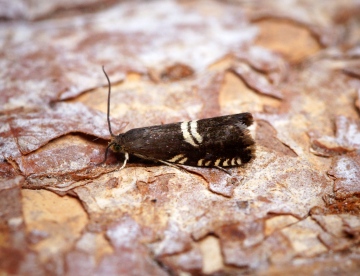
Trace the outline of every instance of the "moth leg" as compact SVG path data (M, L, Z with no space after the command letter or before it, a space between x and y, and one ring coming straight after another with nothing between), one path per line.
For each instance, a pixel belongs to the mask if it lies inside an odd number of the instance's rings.
M219 166L215 166L216 168L228 174L229 175L231 175L231 173L227 170Z
M171 163L161 160L155 160L169 166L180 170L184 172L187 172L187 170L175 164Z
M126 151L124 154L125 158L124 162L120 169L118 170L121 170L125 167L127 162L129 159L129 155Z
M99 166L104 164L106 162L109 149L113 144L114 143L110 143L106 148L104 160L96 165L100 165Z

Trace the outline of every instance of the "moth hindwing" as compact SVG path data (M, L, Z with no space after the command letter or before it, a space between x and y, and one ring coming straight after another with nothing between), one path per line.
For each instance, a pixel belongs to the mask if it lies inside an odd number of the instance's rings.
M205 119L154 126L132 129L116 136L112 133L109 118L110 94L110 81L103 68L105 74L109 83L108 106L108 120L109 130L112 137L105 154L105 161L109 147L112 151L124 153L125 159L122 169L125 166L130 154L142 158L161 162L170 165L184 165L202 167L211 167L226 168L238 166L248 162L255 157L255 143L247 128L253 123L253 116L249 113L242 113Z

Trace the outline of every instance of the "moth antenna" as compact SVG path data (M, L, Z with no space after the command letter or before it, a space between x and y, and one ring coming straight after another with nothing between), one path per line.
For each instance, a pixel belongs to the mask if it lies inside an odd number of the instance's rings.
M109 78L106 72L105 71L104 66L103 64L102 69L107 79L108 83L108 95L107 112L107 119L109 131L112 137L114 137L115 136L112 131L111 127L110 118L109 120L110 112L110 103L111 87L111 83Z

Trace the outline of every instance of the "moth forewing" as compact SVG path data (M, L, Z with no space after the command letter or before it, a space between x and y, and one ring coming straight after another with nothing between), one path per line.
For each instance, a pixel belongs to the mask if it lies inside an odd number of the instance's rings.
M232 167L241 165L250 161L254 156L254 141L251 137L246 127L252 123L252 117L250 113L237 114L200 120L139 128L132 129L113 138L113 142L121 147L123 152L138 156L147 159L182 165L205 167Z

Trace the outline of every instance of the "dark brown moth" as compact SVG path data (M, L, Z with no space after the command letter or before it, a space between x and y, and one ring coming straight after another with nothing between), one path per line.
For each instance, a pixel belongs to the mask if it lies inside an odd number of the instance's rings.
M106 150L104 162L106 161L108 150L124 154L125 159L121 169L125 167L130 154L145 159L160 162L172 166L185 165L199 167L215 167L221 169L239 166L248 162L255 157L255 143L247 128L253 123L253 116L249 113L242 113L205 119L182 122L132 129L124 133L115 136L112 131L109 117L110 107L111 82L103 67L103 71L108 81L108 97L107 118L109 130L112 137Z

